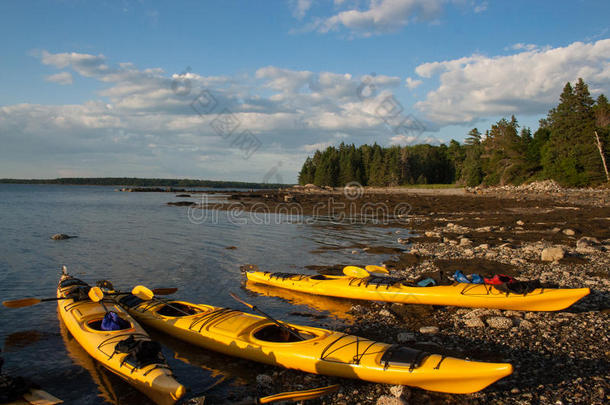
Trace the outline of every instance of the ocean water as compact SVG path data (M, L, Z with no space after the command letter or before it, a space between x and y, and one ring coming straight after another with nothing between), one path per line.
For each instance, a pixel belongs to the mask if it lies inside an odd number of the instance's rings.
M351 246L359 242L374 245L397 246L393 229L352 224L340 225L272 214L254 217L239 211L209 211L167 206L168 201L199 200L203 197L179 198L170 193L131 193L115 192L115 187L0 184L0 300L54 297L61 266L66 265L70 273L91 283L101 279L109 279L117 289L127 290L138 284L154 287L179 287L176 298L248 311L228 295L231 290L278 318L297 323L328 327L344 321L332 307L332 299L328 309L303 305L282 298L260 295L245 289L239 266L249 262L269 271L308 272L306 265L332 265L342 263L379 263L388 256L369 255L359 250L355 255ZM0 308L0 336L2 340L3 372L27 377L68 404L95 404L108 403L137 404L146 403L147 399L118 378L103 370L76 344L59 322L55 302L17 309ZM222 375L228 377L226 385L229 390L256 376L256 364L204 351L160 334L152 335L164 345L164 352L178 379L195 392L200 392ZM67 240L56 241L49 239L55 232L78 236ZM312 313L329 315L325 321L295 314ZM349 307L349 303L336 301L338 307ZM211 195L210 200L223 196Z

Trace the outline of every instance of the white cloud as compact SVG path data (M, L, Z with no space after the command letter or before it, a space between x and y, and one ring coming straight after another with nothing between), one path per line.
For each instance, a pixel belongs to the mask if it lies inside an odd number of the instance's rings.
M367 8L363 10L356 9L352 4L350 9L345 10L325 19L321 20L316 23L316 29L320 32L327 32L341 28L346 28L352 31L366 35L370 35L374 33L393 31L406 25L415 19L424 20L430 20L438 17L442 10L442 0L370 0Z
M61 72L59 73L47 76L45 78L46 81L51 82L57 83L61 85L66 85L73 84L73 78L70 72Z
M313 0L292 0L291 3L293 10L293 16L298 19L302 19L306 14L311 7L312 5Z
M377 0L353 1L335 0L334 4L339 10L333 15L314 19L307 24L305 30L313 30L323 33L345 29L356 35L368 36L395 31L414 22L429 21L435 21L441 16L446 3L455 3L463 7L472 8L475 13L479 13L487 9L487 2L478 3L461 0ZM302 18L306 13L299 13L297 17ZM361 3L365 3L367 5L362 8Z
M424 82L421 80L417 80L410 78L412 77L407 77L405 81L405 83L406 87L412 90L416 88Z
M539 48L538 45L532 44L516 43L509 47L509 49L516 50L520 50L531 51Z
M474 5L474 7L473 11L476 13L481 13L487 10L488 6L488 2L486 1L484 1L480 3Z
M160 69L140 69L128 62L117 64L110 63L105 56L76 53L50 53L42 50L38 56L43 64L64 70L60 75L78 75L98 81L106 86L91 96L91 101L75 105L53 105L21 104L0 107L0 132L7 147L0 151L0 169L10 167L28 174L34 170L19 163L24 159L40 165L39 172L49 176L58 175L60 169L76 170L80 167L97 175L121 175L229 178L259 181L270 168L262 156L291 162L281 167L286 181L292 181L307 153L315 145L321 146L330 141L335 144L346 138L355 143L373 142L380 136L391 135L377 111L378 105L402 83L399 77L380 75L356 77L348 73L298 71L272 66L263 67L252 73L233 76L201 76L187 68L183 73L167 74ZM234 135L220 136L210 124L224 111L238 124L234 134L250 131L263 145L247 162L243 158L243 153L233 143ZM213 97L210 109L194 111L191 105L195 98L207 93ZM363 96L359 91L364 82L374 89L373 94ZM57 164L70 160L70 166Z
M307 144L302 146L302 150L308 153L311 153L316 151L317 150L323 150L330 146L331 146L335 143L328 141L329 142L324 142L312 144Z
M610 88L610 38L592 43L577 42L565 47L536 49L506 56L489 57L482 55L475 55L447 61L426 63L417 67L416 72L420 77L429 78L438 76L440 83L438 88L428 93L425 100L417 103L416 108L423 112L430 120L443 125L463 123L469 123L482 118L498 115L521 114L532 115L545 113L558 102L559 95L566 82L572 82L581 77L589 84L592 93L607 92Z

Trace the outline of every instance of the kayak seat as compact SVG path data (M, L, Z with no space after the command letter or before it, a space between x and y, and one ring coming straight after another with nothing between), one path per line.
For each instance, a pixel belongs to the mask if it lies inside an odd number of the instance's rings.
M163 305L160 309L156 310L156 313L163 316L172 317L179 317L192 315L203 312L200 309L187 305L179 303L171 303L171 305Z
M326 280L329 278L324 275L315 275L308 277L312 280Z
M82 286L87 286L89 285L85 282L79 279L75 278L69 278L62 280L60 283L60 287L63 288L71 286L77 286L75 285Z
M128 294L130 295L126 295L119 299L119 303L124 306L130 308L132 308L145 301L134 295Z
M419 367L424 359L430 355L428 352L415 349L400 345L391 345L382 356L381 361L384 366L384 369L391 365L404 367L408 365L410 371Z

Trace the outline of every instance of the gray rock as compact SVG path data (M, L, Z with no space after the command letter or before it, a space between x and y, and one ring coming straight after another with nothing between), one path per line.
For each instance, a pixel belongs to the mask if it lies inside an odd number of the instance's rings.
M51 238L51 239L56 240L63 240L73 238L73 236L71 236L64 234L54 234Z
M390 317L392 316L391 312L386 309L382 309L378 312L379 314L380 315L386 317Z
M519 327L523 329L532 329L534 328L534 324L531 321L527 320L523 320L519 323Z
M568 228L564 229L563 229L562 233L568 236L573 236L577 233L573 230Z
M273 384L273 379L271 376L264 374L260 374L256 376L256 381L259 386L267 387L271 387Z
M465 326L472 328L484 327L485 325L482 320L478 317L474 317L472 318L466 319L464 322Z
M470 239L465 237L464 237L460 239L460 246L466 246L471 244L472 243Z
M402 385L393 385L395 386L391 386L389 390L392 395L397 398L399 398L408 397L410 393L407 387L406 387Z
M488 319L487 318L487 323L490 327L498 329L508 329L512 327L513 323L511 319L509 318L499 316L495 316Z
M541 260L543 261L547 261L551 262L553 261L557 261L565 257L565 250L561 247L551 247L543 249L543 250L541 254Z
M397 334L396 340L397 338L398 343L402 343L411 342L416 340L415 336L413 333L404 332Z
M474 251L471 249L465 249L463 253L464 253L465 256L472 256L474 255Z
M576 244L576 248L579 253L594 253L592 252L603 250L603 248L600 243L598 239L591 237L583 237L578 240Z
M439 332L439 328L435 326L424 326L419 329L419 331L420 333L425 334L435 334Z
M519 258L514 258L512 259L511 259L510 263L514 265L522 265L526 263L527 262L523 259Z
M378 398L376 402L376 405L406 405L407 403L406 401L401 398L398 398L394 396L384 395Z

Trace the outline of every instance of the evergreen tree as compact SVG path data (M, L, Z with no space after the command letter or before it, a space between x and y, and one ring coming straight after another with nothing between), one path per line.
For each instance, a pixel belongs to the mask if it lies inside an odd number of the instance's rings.
M465 141L466 146L465 157L462 170L461 182L466 185L472 187L481 184L483 177L483 172L481 158L482 152L481 139L482 137L477 128L473 128L469 133Z
M314 183L315 175L315 167L312 158L308 157L307 158L298 176L298 180L300 185L312 184Z
M461 178L462 173L462 169L466 155L466 148L456 141L452 139L447 150L447 156L451 163L452 168L453 172L450 177L453 179L457 179Z
M570 186L582 186L603 180L602 167L595 139L595 115L593 109L594 101L591 97L587 86L582 79L579 79L573 89L570 83L566 84L560 98L560 104L549 112L547 119L551 133L549 140L545 145L542 151L542 163L545 176L556 180L562 184Z

